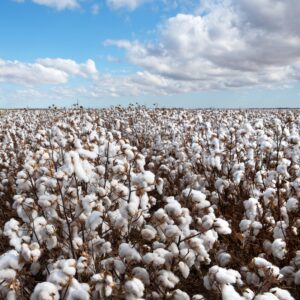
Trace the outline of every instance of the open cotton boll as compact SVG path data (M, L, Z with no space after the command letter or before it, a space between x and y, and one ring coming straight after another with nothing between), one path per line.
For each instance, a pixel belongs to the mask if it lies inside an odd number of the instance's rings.
M137 299L141 298L143 296L144 292L144 286L143 282L139 279L137 278L133 278L133 279L126 282L124 288L126 292L126 299L130 300Z
M220 267L217 269L217 273L215 275L216 280L220 283L229 284L233 284L238 282L241 283L241 275L238 271L231 269L225 269Z
M222 300L245 300L243 296L242 296L236 291L232 285L228 284L224 284L221 289L222 295Z
M130 245L126 243L122 243L119 247L119 257L122 259L126 259L127 262L137 262L141 261L141 257L139 253L135 248Z
M276 287L271 289L270 288L270 292L274 294L279 300L295 300L295 298L291 296L291 293L290 295L289 291Z
M287 252L286 247L286 243L281 239L276 239L272 244L272 252L273 256L281 260L283 260Z
M144 228L143 230L142 228L141 234L143 238L144 239L148 241L150 241L154 239L155 239L156 235L157 235L157 231L156 230L153 226L149 225L145 225Z
M74 278L73 277L68 287L67 292L65 296L65 300L88 300L90 299L89 290L90 289L88 284L84 283L80 283Z
M276 239L285 239L286 235L286 230L288 227L286 223L284 222L286 221L278 221L276 224L276 225L273 230L273 238Z
M144 285L149 285L150 283L150 277L148 272L145 268L139 267L135 267L132 271L133 276L139 279L143 282Z
M164 235L165 233L166 238L171 239L175 239L181 235L181 231L177 225L167 225L164 230Z
M14 280L15 279L17 274L15 270L11 269L2 269L4 270L0 270L0 281L2 282L6 281L10 282ZM1 288L0 290L1 292Z
M157 253L152 253L148 252L150 253L145 254L142 259L145 264L148 265L153 265L155 267L161 266L161 265L165 264L165 260L166 261L164 257L160 257Z
M216 218L214 221L214 229L220 234L222 234L227 235L232 233L230 226L229 228L229 223L225 220L220 218Z
M90 247L91 251L94 251L101 256L109 253L112 251L111 244L108 240L107 242L106 240L99 237L94 239L90 241Z
M278 165L276 170L277 170L278 173L287 178L291 177L290 176L290 175L287 170L287 165L282 163Z
M128 161L132 161L133 160L135 156L132 150L128 149L124 149L126 150L124 152Z
M247 218L253 221L255 221L256 216L262 212L261 206L257 199L255 198L251 198L247 200L246 199L243 203L246 211L246 214Z
M239 226L241 232L245 232L250 230L251 225L252 221L247 219L244 219L240 221Z
M185 196L183 197L188 197L196 204L198 209L202 209L210 206L211 205L209 201L206 200L206 195L200 191L187 188L188 189L183 190L182 193Z
M172 293L171 298L171 299L176 300L190 300L190 299L189 295L185 292L179 289L177 289Z
M69 153L71 158L71 162L72 162L75 174L77 177L79 181L89 182L89 178L83 166L83 163L81 159L80 158L78 153L74 151L70 151Z
M38 243L33 243L29 245L25 243L23 243L21 249L21 254L25 261L30 262L36 262L39 258L41 254L40 248Z
M12 218L7 222L5 223L4 230L3 234L9 238L9 244L13 247L18 251L19 251L21 247L22 239L20 235L20 231L19 222L13 218Z
M280 299L273 294L268 292L266 293L260 294L255 297L254 300L278 300Z
M271 201L273 202L276 195L276 189L272 188L267 188L263 193L264 204L267 206ZM276 199L276 205L278 200L279 199Z
M204 229L208 230L209 229L213 226L214 222L214 221L216 218L214 214L210 213L210 214L203 216L203 218L201 220L201 225Z
M56 300L60 299L59 293L57 287L53 284L49 282L41 282L43 283L38 283L35 287L33 292L30 298L30 300Z
M266 275L269 276L277 277L278 279L282 277L282 276L280 273L280 269L276 266L272 265L272 263L263 258L259 257L255 257L252 261L257 268L258 268L258 272L260 276L265 277ZM266 271L268 272L265 272Z
M148 185L153 185L155 182L155 175L150 171L145 171L143 174L144 179Z
M171 289L175 287L175 286L179 281L179 279L173 272L165 270L161 270L158 272L157 281L157 282L163 286L164 288L168 288Z
M300 285L300 270L299 270L295 273L294 277L294 281L296 285Z
M288 212L297 212L299 209L299 203L298 199L297 199L293 197L291 197L291 199L290 197L286 203L286 208Z
M163 193L164 182L162 178L158 178L156 182L156 185L155 186L157 191L161 196Z
M181 261L180 263L179 261L178 267L182 275L185 279L188 278L190 272L190 268L189 267L185 262Z
M8 269L21 270L24 264L25 263L21 263L19 259L19 253L15 250L11 250L5 253L0 256L0 270Z
M45 208L49 207L53 205L57 199L57 196L55 195L43 195L39 196L38 204L42 207Z
M217 257L218 262L222 268L223 267L224 267L230 263L231 259L232 259L230 254L222 250L220 250L219 252L218 250Z
M92 230L96 230L98 227L103 221L102 217L102 213L98 211L93 211L86 220L85 224L87 229Z
M255 293L250 289L248 288L244 290L243 294L244 300L253 300L253 299L255 295Z
M195 295L192 295L194 296L190 299L195 300L206 300L206 299L203 295L199 294Z
M172 197L168 197L166 200L168 203L164 208L165 211L170 217L175 218L176 218L182 215L182 211L180 203Z

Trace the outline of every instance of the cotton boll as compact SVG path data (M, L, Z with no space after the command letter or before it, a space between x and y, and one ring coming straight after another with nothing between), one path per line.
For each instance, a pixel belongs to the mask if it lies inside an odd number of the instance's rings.
M8 269L21 270L23 266L23 263L21 263L19 258L19 254L18 252L14 250L11 250L5 253L0 256L0 270Z
M244 297L237 293L233 286L229 284L224 284L222 287L221 292L222 290L222 300L244 300Z
M76 273L76 261L73 259L66 259L68 260L63 260L61 263L62 270L66 275L70 276L74 276Z
M286 178L289 178L290 176L290 175L287 170L287 165L282 163L281 163L277 166L277 172Z
M39 196L38 204L43 208L47 208L53 206L51 205L55 204L56 199L57 201L57 196L55 195L43 195Z
M255 294L251 289L247 288L243 293L243 296L245 300L253 300L253 299L255 295Z
M147 265L154 265L152 266L157 267L163 265L165 262L165 258L161 257L156 253L148 253L144 255L142 259L143 259L143 262Z
M18 221L12 218L7 222L5 223L4 230L3 234L9 238L9 244L19 251L21 247L22 240L20 236L19 238L19 232L20 230Z
M285 239L286 233L286 228L288 227L286 223L283 221L278 221L276 224L275 228L273 230L273 238L276 239Z
M177 289L172 293L171 298L171 299L176 300L190 300L190 299L189 295L185 292L179 289Z
M89 182L89 178L83 166L83 162L80 158L78 153L74 151L70 151L70 154L74 168L74 170L75 174L80 181Z
M160 284L164 287L167 288L171 289L175 287L175 285L179 282L179 278L176 276L175 276L173 272L165 270L162 270L158 272L157 281Z
M270 288L270 292L274 294L279 300L295 300L295 298L291 296L291 294L286 290L281 289L281 288L276 287L271 289Z
M246 214L247 218L253 221L254 221L258 214L260 214L262 209L261 210L261 206L258 201L258 200L254 198L249 198L251 199L246 200L243 202L246 212Z
M203 295L199 294L195 295L192 297L192 300L206 300L206 299Z
M219 234L223 234L226 235L231 234L232 231L231 230L229 226L229 223L225 220L218 218L217 217L214 221L214 228Z
M6 300L18 300L17 298L17 294L16 291L12 290L11 290L7 293L6 298ZM54 298L53 300L55 300Z
M265 277L266 275L269 276L277 277L277 279L281 278L282 276L280 273L280 272L279 268L273 265L272 264L272 263L263 258L259 257L255 257L252 261L257 268L258 268L258 272L260 276ZM264 271L267 270L267 273Z
M170 239L174 240L175 239L180 236L181 232L181 231L178 227L177 225L167 225L164 230L164 233L167 238Z
M272 188L268 188L264 191L263 195L264 203L266 206L271 202L275 202L274 201L276 194L276 189ZM276 198L276 205L278 200Z
M41 264L38 262L33 262L30 267L30 273L35 276L35 275L39 274L38 273L41 269Z
M157 232L155 228L150 225L145 225L144 229L141 232L141 234L143 238L144 239L148 241L150 241L154 239L155 239L155 238L157 234Z
M150 171L146 171L143 173L144 179L148 185L153 185L155 182L155 175Z
M134 151L129 150L131 149L126 149L124 152L128 161L132 161L133 160L135 156L133 152Z
M286 203L286 208L288 212L297 212L299 209L299 203L298 199L297 199L293 197L291 197L291 199L290 197Z
M295 273L294 277L294 281L296 285L300 285L300 270L299 270Z
M156 186L155 184L156 189L160 196L161 195L163 194L163 190L164 182L162 178L158 178L156 182Z
M182 212L181 206L179 202L172 197L168 197L167 200L168 204L164 207L164 209L169 216L173 218L177 218L177 217L181 216Z
M137 250L126 243L122 243L119 247L119 257L122 259L126 259L127 262L131 262L134 261L139 262L141 259L141 257Z
M67 292L65 298L67 300L88 300L90 299L89 292L89 285L85 283L80 283L74 278L73 278L70 283L68 287Z
M133 276L139 279L143 282L143 284L147 286L148 285L150 284L150 277L148 272L145 268L139 267L135 267L132 271Z
M39 258L41 254L40 248L38 243L33 243L29 245L25 243L23 243L21 249L21 254L25 261L30 262L36 262Z
M88 264L88 259L86 257L82 256L77 260L76 270L77 268L77 273L80 274L84 272L88 269L89 265Z
M182 275L185 279L188 278L190 272L190 268L188 266L185 262L181 261L182 262L179 262L178 266L180 271Z
M2 269L4 270L0 270L0 279L2 283L2 281L6 281L10 282L13 281L16 277L17 274L15 270L11 269Z
M252 259L252 261L258 268L271 267L272 265L272 263L263 258L259 257L256 257Z
M229 284L233 284L240 280L241 279L241 275L236 271L232 269L226 269L219 267L216 274L215 275L216 280L220 283Z
M33 293L30 298L30 300L57 300L60 298L59 295L57 287L53 284L49 282L41 282L43 283L38 283L35 287Z
M269 240L265 240L263 243L263 248L265 252L269 255L272 254L272 244Z
M278 298L273 294L268 292L263 294L258 295L253 299L255 300L279 300L279 298Z
M202 219L202 224L201 224L203 228L207 230L211 229L212 225L213 226L215 219L215 218L214 214L208 214L210 215L205 215Z
M221 267L224 267L230 263L231 259L232 259L230 254L224 251L220 250L217 254L217 260L218 262Z
M286 247L286 243L281 239L276 239L272 244L272 252L273 256L281 260L283 260L285 255L287 252Z
M144 286L141 280L137 279L138 278L133 278L133 279L126 282L124 288L126 292L126 299L130 300L135 299L141 298L143 296L144 292Z
M92 230L96 230L97 228L103 221L102 217L102 213L98 211L93 211L89 216L86 221L85 224L87 229Z

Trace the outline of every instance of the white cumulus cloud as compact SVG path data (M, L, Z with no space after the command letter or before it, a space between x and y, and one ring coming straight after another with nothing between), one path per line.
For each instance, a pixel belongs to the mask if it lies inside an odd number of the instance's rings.
M95 79L98 73L94 61L89 59L86 63L80 64L72 60L59 58L55 59L45 58L43 59L38 59L35 63L30 63L0 59L0 82L30 85L55 84L60 84L67 83L70 76L76 76Z
M134 10L138 7L146 2L148 0L106 0L106 2L109 7L110 8L114 10L124 9Z
M160 28L158 41L144 44L139 41L118 40L116 41L108 40L105 45L112 45L125 49L129 62L142 68L143 80L151 80L155 84L162 80L165 91L172 92L181 88L183 92L242 87L257 86L273 87L277 85L284 86L300 79L300 19L296 17L300 12L300 7L297 0L202 0L196 14L179 14L166 20ZM137 74L136 78L141 79Z
M79 8L80 6L78 1L76 0L30 0L34 3L40 5L42 5L54 8L58 10L71 9ZM25 2L25 0L13 0L16 2Z

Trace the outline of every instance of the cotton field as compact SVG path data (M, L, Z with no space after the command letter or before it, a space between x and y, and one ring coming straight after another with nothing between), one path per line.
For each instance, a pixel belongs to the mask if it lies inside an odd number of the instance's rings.
M142 299L207 300L211 299L234 300L300 300L300 115L298 110L208 110L148 109L142 106L130 106L98 110L88 110L77 107L70 109L27 110L1 111L0 119L0 299L58 300L119 299L133 300Z

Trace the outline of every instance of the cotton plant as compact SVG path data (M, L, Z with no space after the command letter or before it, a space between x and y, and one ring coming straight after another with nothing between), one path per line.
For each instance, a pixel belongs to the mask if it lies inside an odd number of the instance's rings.
M300 195L299 136L300 120L297 111L261 111L152 109L132 105L126 108L120 106L101 110L87 110L77 107L70 109L30 110L5 112L0 118L0 188L1 208L0 233L5 249L0 258L0 292L6 299L21 299L21 294L28 294L33 299L179 299L205 299L212 295L217 299L280 299L298 299L297 288L300 283L300 260L297 245L300 228L298 199Z

